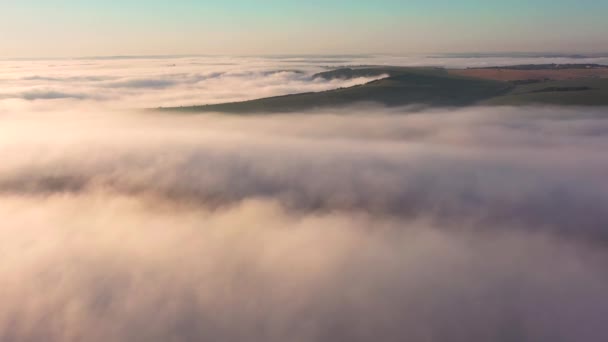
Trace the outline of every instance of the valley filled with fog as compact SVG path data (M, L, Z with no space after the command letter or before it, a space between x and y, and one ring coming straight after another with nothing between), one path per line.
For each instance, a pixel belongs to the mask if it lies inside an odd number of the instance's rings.
M416 58L377 56L343 56L339 57L188 57L55 60L5 60L0 62L0 220L0 341L552 341L603 341L607 340L608 292L608 108L536 106L422 109L356 106L299 113L264 115L188 115L140 111L144 108L225 102L302 92L327 90L369 82L374 78L314 79L311 74L341 65L435 65L457 67L568 61L566 57Z

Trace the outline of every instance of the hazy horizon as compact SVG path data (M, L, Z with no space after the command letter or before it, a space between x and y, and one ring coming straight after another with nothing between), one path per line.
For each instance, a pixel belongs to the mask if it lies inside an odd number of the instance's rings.
M608 58L608 52L543 51L545 52L519 51L510 51L496 52L478 51L476 52L466 51L460 52L445 52L391 53L368 52L366 53L330 53L326 54L312 53L290 53L246 54L206 54L202 53L184 54L173 54L169 53L161 54L128 54L82 55L42 56L35 57L25 56L0 57L0 61L25 61L48 60L81 60L144 59L163 59L197 57L210 57L214 58L229 57L245 58L250 57L268 58L327 57L335 58L354 57L376 57L380 56L398 58L462 58L572 58L573 63L580 59Z

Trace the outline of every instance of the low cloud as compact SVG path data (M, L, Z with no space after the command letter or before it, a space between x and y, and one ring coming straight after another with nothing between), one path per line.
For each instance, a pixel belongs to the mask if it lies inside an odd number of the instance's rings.
M377 79L377 77L346 80L335 80L313 79L312 75L327 69L316 63L301 61L296 63L260 57L168 57L162 58L145 57L90 59L85 63L81 60L0 61L0 77L3 81L3 88L0 97L0 108L6 99L20 98L26 101L43 100L69 99L63 108L69 109L78 106L110 107L115 109L189 105L239 101L295 93L327 90L361 84ZM40 88L53 90L43 95Z
M51 100L58 106L57 98L62 94L64 109L79 107L98 107L118 109L181 106L222 103L297 93L322 91L366 83L382 77L361 78L346 80L329 80L311 77L316 73L344 66L379 65L414 66L437 66L458 68L521 64L572 63L589 63L608 64L606 56L527 56L523 55L453 56L427 56L346 55L342 56L277 56L273 57L185 56L167 56L163 57L129 56L65 60L0 60L0 76L3 86L0 96L0 109L5 106L5 102L16 98L27 102L36 97L38 101ZM46 95L36 94L41 88L54 91ZM28 94L25 99L21 94Z
M24 99L29 101L38 100L44 100L67 99L76 99L80 100L89 98L89 95L83 94L59 92L61 91L34 90L36 91L30 91L17 95Z
M29 81L48 81L63 82L86 81L104 81L110 79L110 77L96 76L82 76L60 77L36 76L28 76L22 78L22 80Z
M0 216L3 222L0 231L0 340L91 341L251 341L602 341L608 338L603 322L608 312L607 289L608 188L604 182L608 166L608 108L478 108L409 112L405 109L343 109L339 111L266 116L180 115L58 108L41 112L10 106L0 118Z
M166 88L172 86L176 84L175 82L169 80L159 79L132 79L134 80L123 81L111 83L106 86L114 88L156 88L161 89Z

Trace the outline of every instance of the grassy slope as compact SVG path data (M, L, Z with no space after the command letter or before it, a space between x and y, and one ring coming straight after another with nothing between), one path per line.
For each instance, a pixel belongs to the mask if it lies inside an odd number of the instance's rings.
M262 112L286 112L308 110L323 107L335 107L365 102L376 103L387 106L398 106L416 104L435 106L464 106L505 93L513 87L508 83L451 75L443 69L429 68L370 67L355 69L342 69L319 74L316 76L327 78L342 77L347 78L382 74L386 74L390 77L358 86L315 93L307 93L274 97L241 102L199 106L164 108L162 110L185 112L226 112L239 113Z

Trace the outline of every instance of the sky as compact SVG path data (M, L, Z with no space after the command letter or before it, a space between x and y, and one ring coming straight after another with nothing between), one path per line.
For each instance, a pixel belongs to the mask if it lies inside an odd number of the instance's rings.
M164 1L120 0L1 0L0 5L0 58L105 56L111 55L232 54L345 54L382 53L399 54L473 52L557 52L580 53L605 52L608 48L608 23L603 16L608 10L608 2L593 0L482 1L478 0L453 1L393 0L362 1L358 0L264 1L240 0L229 1L183 0Z

